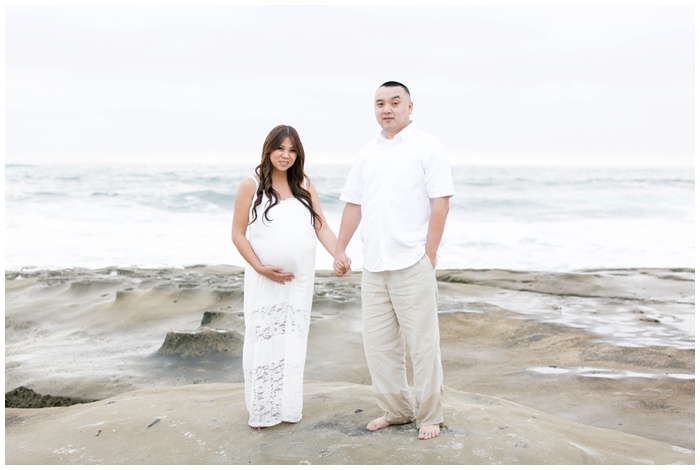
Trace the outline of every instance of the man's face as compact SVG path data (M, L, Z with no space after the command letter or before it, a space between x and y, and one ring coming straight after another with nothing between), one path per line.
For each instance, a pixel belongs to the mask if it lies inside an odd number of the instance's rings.
M375 117L382 128L385 136L391 139L409 124L413 106L409 96L402 87L380 87L375 94Z

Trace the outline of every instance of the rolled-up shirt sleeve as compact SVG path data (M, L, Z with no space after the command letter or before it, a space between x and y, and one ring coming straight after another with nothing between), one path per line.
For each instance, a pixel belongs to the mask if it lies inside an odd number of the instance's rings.
M454 186L452 177L452 173L447 150L440 142L436 141L432 151L429 155L424 178L426 190L430 198L449 197L454 196Z
M361 160L358 158L353 164L340 196L341 201L360 205L362 202L362 191Z

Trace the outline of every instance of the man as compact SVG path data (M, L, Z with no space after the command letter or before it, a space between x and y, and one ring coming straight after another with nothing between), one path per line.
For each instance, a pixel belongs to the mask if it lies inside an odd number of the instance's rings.
M363 340L376 401L385 414L369 423L366 429L373 431L392 425L416 421L420 440L438 437L442 421L442 377L437 309L437 285L435 274L438 247L442 237L449 208L449 200L454 191L447 151L440 142L415 127L410 118L413 106L408 88L399 82L385 82L375 93L375 116L382 129L380 136L362 149L352 168L340 198L346 203L341 221L334 265L336 275L341 276L351 268L345 249L362 220L361 238L363 242L362 310ZM405 359L406 345L412 358L415 405L408 384Z

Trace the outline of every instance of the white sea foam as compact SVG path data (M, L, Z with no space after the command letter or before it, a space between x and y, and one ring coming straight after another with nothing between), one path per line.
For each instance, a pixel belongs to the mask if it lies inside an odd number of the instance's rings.
M694 170L690 168L559 168L454 166L455 191L440 253L439 268L492 268L564 271L589 268L640 267L694 267ZM230 240L231 217L237 185L254 167L177 166L5 166L6 269L65 267L98 268L108 266L174 267L198 264L244 264ZM323 209L332 228L337 232L344 204L338 200L349 166L307 166L307 172L319 191ZM358 232L348 250L355 270L363 264ZM317 269L331 269L333 260L318 243Z

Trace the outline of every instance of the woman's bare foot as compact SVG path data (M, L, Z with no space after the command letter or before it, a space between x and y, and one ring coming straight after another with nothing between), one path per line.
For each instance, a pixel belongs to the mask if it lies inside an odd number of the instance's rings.
M370 431L375 431L389 426L390 424L382 417L369 421L371 422L367 424L367 429Z
M440 433L440 428L439 424L435 424L431 425L425 425L420 428L418 438L422 440L426 440L437 437Z

